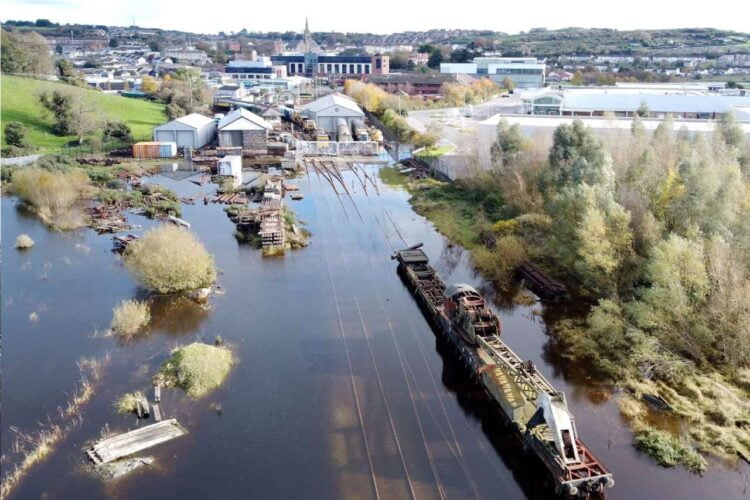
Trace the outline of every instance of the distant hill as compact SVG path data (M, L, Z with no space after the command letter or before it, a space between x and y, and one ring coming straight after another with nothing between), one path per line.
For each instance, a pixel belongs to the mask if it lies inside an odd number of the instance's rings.
M10 121L22 122L29 130L28 139L32 145L48 150L60 147L77 138L73 136L62 137L53 135L51 131L51 119L43 117L41 106L38 101L38 95L44 91L60 90L73 93L86 93L90 103L99 113L99 117L119 120L129 125L135 138L144 138L151 137L153 127L166 121L163 104L137 99L127 98L54 82L21 77L2 75L0 79L1 90L0 95L0 120L3 126ZM5 144L4 134L1 130L3 147Z

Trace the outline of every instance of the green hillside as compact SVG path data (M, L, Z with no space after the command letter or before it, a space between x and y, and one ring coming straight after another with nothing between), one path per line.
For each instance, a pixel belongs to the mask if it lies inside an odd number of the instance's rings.
M58 83L27 78L3 75L0 79L1 88L0 111L0 120L3 125L10 121L18 121L24 123L29 131L28 137L30 144L46 149L57 148L77 138L73 136L62 137L53 135L51 131L51 119L43 116L41 106L38 101L38 96L42 91L62 90L73 93L87 93L87 99L98 112L100 117L120 120L129 125L135 138L151 138L153 127L166 121L163 104L137 99L132 99ZM3 135L2 143L5 147L5 139Z

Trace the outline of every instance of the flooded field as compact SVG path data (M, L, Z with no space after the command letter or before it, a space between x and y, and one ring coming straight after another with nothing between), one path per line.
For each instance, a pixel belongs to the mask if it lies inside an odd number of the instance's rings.
M147 332L126 344L100 334L109 326L113 307L121 300L143 295L111 249L111 237L87 230L66 234L50 232L12 198L2 198L3 271L2 276L2 453L12 458L17 433L29 433L62 419L60 410L79 383L79 358L109 359L91 399L54 451L23 478L10 499L124 498L550 498L542 466L526 456L497 411L459 365L450 347L438 341L402 282L389 255L396 249L420 242L447 283L466 282L484 289L461 248L452 246L410 207L407 192L379 184L379 194L370 186L366 194L354 174L343 173L353 197L339 199L325 180L312 173L294 181L306 196L300 201L287 201L312 234L312 245L277 258L263 258L260 251L237 242L222 205L183 205L183 216L215 259L220 272L217 292L205 307L186 300L163 297L152 299L152 320ZM610 394L597 388L580 367L566 365L549 346L540 304L498 309L506 342L524 359L529 359L558 388L565 391L581 437L614 473L616 483L608 498L748 498L750 467L712 463L704 476L659 467L631 447L632 436ZM111 403L125 392L149 389L150 380L173 347L200 339L211 343L218 334L233 348L238 362L224 385L204 399L190 400L181 390L162 391L164 418L176 417L190 434L147 451L156 462L110 484L92 476L82 448L98 439L102 430L123 431L136 427L135 416L118 416ZM213 186L190 183L187 172L164 168L164 174L143 180L164 185L188 198L211 191ZM25 232L37 243L31 250L17 251L8 244ZM130 214L128 219L146 229L156 222ZM12 467L13 461L4 459L2 467ZM377 179L377 166L367 169Z

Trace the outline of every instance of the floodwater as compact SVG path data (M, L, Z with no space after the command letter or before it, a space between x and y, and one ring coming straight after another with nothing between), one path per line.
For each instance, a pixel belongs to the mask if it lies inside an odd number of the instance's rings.
M14 428L27 434L56 420L78 381L77 358L111 356L91 401L83 408L82 419L46 460L32 468L10 497L15 499L196 498L549 498L552 494L541 466L526 456L498 412L470 381L449 347L438 341L396 273L396 263L388 258L394 249L420 242L447 283L466 282L482 287L462 250L450 244L410 208L406 192L379 184L379 194L370 186L366 194L352 173L346 173L353 200L337 197L325 180L312 173L295 180L305 194L304 201L287 201L312 233L312 245L279 258L263 258L260 251L236 242L232 225L220 205L184 205L183 215L214 257L220 270L218 294L210 299L208 310L190 302L161 298L152 305L153 322L148 332L127 345L96 333L105 330L117 302L142 294L111 249L111 238L86 230L70 234L50 233L35 217L24 212L13 198L2 198L2 238L5 244L2 260L2 454L13 457ZM550 345L538 305L498 309L506 342L524 359L530 359L555 386L565 391L581 437L614 473L616 483L607 498L748 498L749 467L713 463L704 476L658 467L631 447L632 434L621 419L614 399L587 380L584 370L560 360ZM163 416L177 418L190 434L143 453L156 459L155 465L108 484L91 476L82 449L104 430L125 431L137 425L134 416L117 416L111 404L121 393L149 388L149 380L174 346L201 339L210 343L218 334L233 347L238 362L224 386L202 400L191 401L179 390L163 391ZM149 178L189 197L212 189L168 173ZM37 244L26 252L10 247L19 233L28 233ZM131 214L130 220L146 228L155 222Z

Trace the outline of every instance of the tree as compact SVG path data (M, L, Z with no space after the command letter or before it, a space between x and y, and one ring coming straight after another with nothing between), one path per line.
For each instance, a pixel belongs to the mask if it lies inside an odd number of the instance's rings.
M510 78L506 76L502 81L502 86L510 91L514 90L516 86L514 81Z
M81 144L85 136L90 134L96 130L98 123L96 116L96 109L88 104L85 93L74 94L56 90L51 92L45 91L40 94L39 99L41 105L54 119L52 130L58 136L77 135Z
M501 119L497 127L497 132L496 139L491 147L492 166L503 167L515 163L518 154L522 151L525 141L520 126L517 124L510 126L506 119Z
M107 141L115 139L125 142L130 142L132 139L132 133L130 127L121 121L115 120L107 120L103 128L103 139Z
M68 93L56 90L51 92L42 92L39 96L39 102L46 112L53 117L54 121L52 128L54 134L60 136L70 135L72 131L72 96Z
M579 120L575 120L571 125L562 125L555 130L553 137L553 143L549 156L550 169L544 182L543 191L552 185L559 188L584 182L590 185L605 184L611 183L614 175L611 168L611 159L603 147L602 143L593 136L590 130Z
M26 127L20 122L13 121L7 123L4 130L5 134L5 140L8 145L23 148L28 145L26 137L27 131Z
M11 74L16 73L32 75L50 75L52 71L52 61L48 44L44 38L36 32L20 33L12 33L2 30L2 38L0 42L2 49L0 53L0 68L2 72Z
M580 70L577 70L571 80L571 84L579 86L579 85L583 85L584 83L583 75Z
M440 65L443 61L443 57L441 51L436 48L430 54L427 65L431 68L435 69L440 67Z
M640 117L648 117L650 112L650 111L645 100L642 100L637 110L636 111L636 115Z
M59 76L62 81L68 84L81 87L86 87L86 80L82 73L76 70L72 63L68 59L61 58L56 61L56 68Z
M117 48L119 44L118 39L113 37L109 39L109 44L108 44L110 48Z
M141 91L147 94L151 95L155 94L158 90L158 85L155 79L150 76L146 75L142 77L141 87Z

